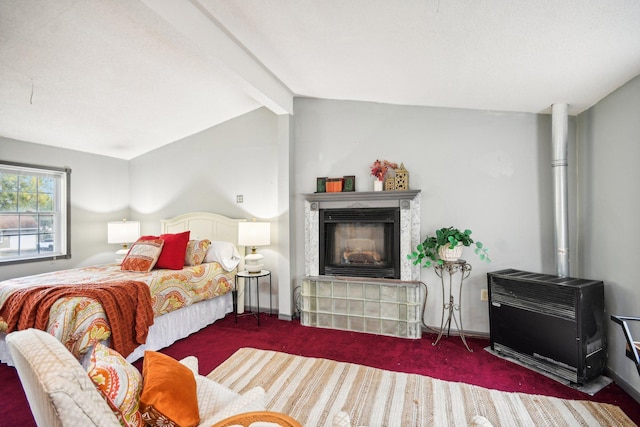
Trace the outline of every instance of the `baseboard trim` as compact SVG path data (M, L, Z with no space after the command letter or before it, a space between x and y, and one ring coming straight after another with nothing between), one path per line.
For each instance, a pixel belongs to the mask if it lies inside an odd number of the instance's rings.
M619 386L637 402L640 403L640 392L633 387L615 372L606 366L605 371L608 376L613 379L615 383Z
M489 339L491 335L487 332L468 331L464 331L465 337L485 339ZM441 328L437 327L422 325L422 332L425 332L435 334L439 334ZM457 329L451 329L449 335L454 336L459 336L460 334Z
M271 315L275 315L278 319L290 321L292 320L292 317L281 313L280 314L277 308L273 308ZM244 307L245 313L249 312L253 312L257 310L255 306L245 305ZM259 312L262 314L270 314L268 309L264 307L261 306L261 308Z

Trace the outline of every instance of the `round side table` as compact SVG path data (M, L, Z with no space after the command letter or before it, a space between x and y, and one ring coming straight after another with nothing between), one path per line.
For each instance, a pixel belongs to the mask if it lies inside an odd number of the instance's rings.
M251 306L251 294L250 290L251 284L251 280L255 279L256 290L257 308L255 312L254 311L248 312L242 315L255 315L259 326L260 324L260 320L259 315L260 311L259 292L259 279L263 277L269 277L269 294L270 304L269 315L272 316L272 291L271 272L268 270L262 270L258 272L249 272L245 270L237 272L235 279L235 285L232 292L233 302L233 310L235 314L235 320L237 324L238 315L237 308L237 292L238 278L242 278L246 279L247 287L249 295L249 306Z

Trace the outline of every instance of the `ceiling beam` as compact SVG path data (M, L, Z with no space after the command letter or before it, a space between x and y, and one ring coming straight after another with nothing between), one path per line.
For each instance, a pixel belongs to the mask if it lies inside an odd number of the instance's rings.
M191 40L201 51L207 59L226 72L239 86L245 93L278 115L285 114L293 114L293 93L272 73L224 28L218 20L197 0L184 1L166 0L141 0L145 5L180 32Z

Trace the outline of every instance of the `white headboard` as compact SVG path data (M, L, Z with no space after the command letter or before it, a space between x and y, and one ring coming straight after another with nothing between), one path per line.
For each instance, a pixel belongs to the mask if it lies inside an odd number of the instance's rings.
M245 247L237 245L238 239L238 223L246 221L245 219L234 219L214 213L202 212L193 212L180 215L170 219L161 220L161 233L177 233L189 230L191 239L209 239L213 241L228 241L234 243L243 257L245 253Z

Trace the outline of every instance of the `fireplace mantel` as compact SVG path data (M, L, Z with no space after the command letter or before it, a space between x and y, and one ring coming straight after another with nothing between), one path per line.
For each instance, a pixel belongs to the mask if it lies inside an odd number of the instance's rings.
M400 260L401 280L408 281L415 281L420 280L420 267L414 265L407 257L420 242L420 190L409 190L405 191L351 192L315 193L305 195L305 276L319 276L319 209L344 208L390 207L395 206L400 207Z
M331 192L306 194L306 200L309 201L323 202L330 201L347 201L351 202L364 201L400 200L411 200L419 196L420 190L407 190L405 191L384 191L362 192Z

